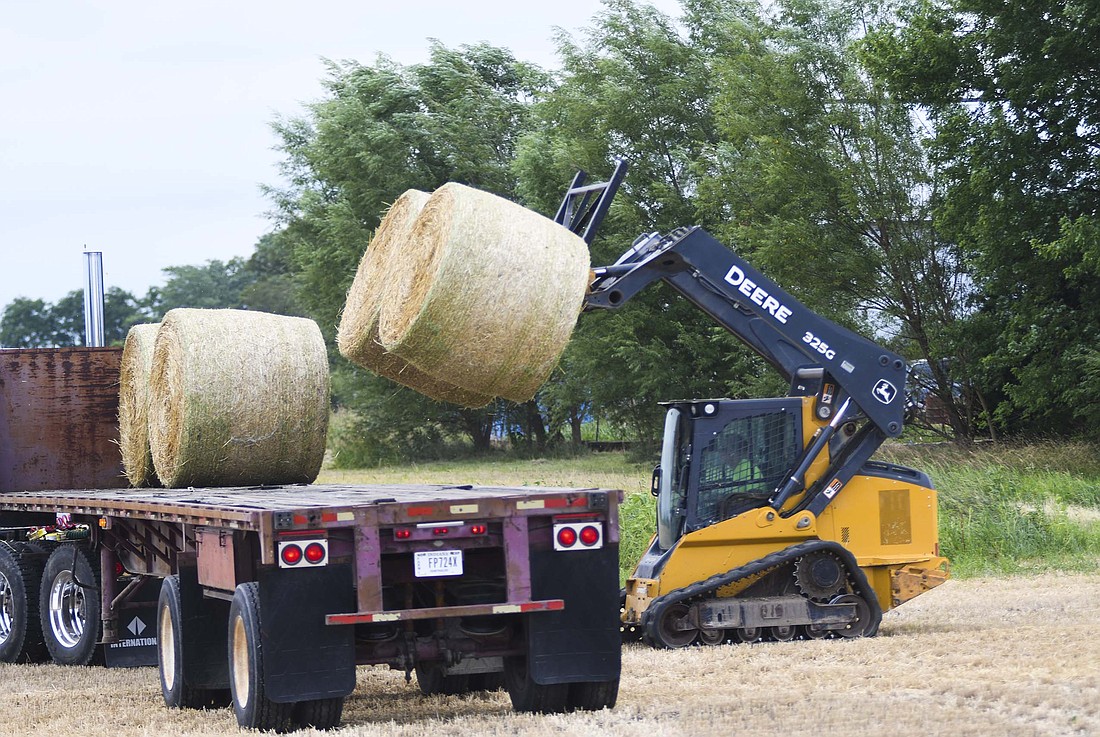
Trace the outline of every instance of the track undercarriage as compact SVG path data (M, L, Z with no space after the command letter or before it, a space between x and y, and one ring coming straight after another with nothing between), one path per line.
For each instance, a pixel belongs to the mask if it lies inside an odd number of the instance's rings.
M786 548L734 569L649 600L639 616L629 604L638 605L643 595L635 581L633 597L623 596L624 616L623 641L642 639L655 647L678 648L694 644L715 645L730 642L785 641L795 639L849 638L875 635L883 613L864 575L851 553L835 542L814 540Z

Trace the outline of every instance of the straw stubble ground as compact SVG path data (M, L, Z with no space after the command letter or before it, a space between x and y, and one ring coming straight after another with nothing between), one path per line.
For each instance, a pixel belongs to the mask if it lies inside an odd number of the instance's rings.
M611 711L553 716L514 715L504 692L463 697L425 697L399 673L382 668L360 667L358 689L348 701L340 734L352 736L441 734L456 735L683 735L736 734L802 736L834 734L1058 736L1100 734L1100 648L1096 636L1096 603L1100 598L1100 575L1051 575L1044 577L955 580L885 616L879 636L869 640L798 642L660 652L632 644L625 648L619 705ZM227 735L239 733L230 710L174 712L163 707L155 669L116 670L0 665L0 732L71 737L110 733L115 737L158 735Z

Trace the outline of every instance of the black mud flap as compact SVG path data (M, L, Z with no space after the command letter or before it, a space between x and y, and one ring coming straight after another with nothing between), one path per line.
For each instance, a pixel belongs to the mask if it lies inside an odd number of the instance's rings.
M157 637L157 599L160 589L160 580L150 578L145 584L138 595L132 599L132 604L120 613L119 630L119 638L117 642L103 645L104 664L109 668L152 667L158 666Z
M221 599L205 598L198 581L197 567L193 565L180 565L178 570L180 593L182 636L180 640L184 682L193 689L229 689L228 656L228 624L230 603Z
M269 569L260 572L259 579L261 645L263 649L264 685L267 697L278 704L348 696L355 688L354 628L350 626L329 626L325 624L325 615L356 610L356 601L351 565L338 564L316 569Z
M619 678L621 669L621 644L619 610L618 545L608 545L596 551L533 551L530 556L533 600L561 598L565 603L564 610L527 615L528 649L528 665L532 680L539 684L612 681Z

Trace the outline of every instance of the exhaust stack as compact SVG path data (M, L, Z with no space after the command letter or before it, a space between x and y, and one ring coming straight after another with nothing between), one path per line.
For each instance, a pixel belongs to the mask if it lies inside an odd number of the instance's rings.
M104 295L102 257L102 251L85 251L84 255L85 263L85 287L84 292L85 314L85 346L90 347L101 347L105 345L104 326Z

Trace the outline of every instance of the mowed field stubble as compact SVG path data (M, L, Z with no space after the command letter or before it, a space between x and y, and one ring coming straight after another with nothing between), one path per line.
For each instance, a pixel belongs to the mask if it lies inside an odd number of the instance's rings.
M885 615L878 637L863 640L803 641L661 651L634 644L625 647L618 707L600 712L550 716L512 714L507 693L424 697L401 673L381 667L359 667L357 691L347 701L339 735L680 735L739 734L788 736L834 734L945 735L1100 735L1100 645L1096 636L1096 604L1100 599L1100 574L1051 572L954 580ZM0 734L49 734L53 737L240 734L231 710L179 711L164 707L156 669L65 668L56 666L0 665ZM542 485L608 485L636 493L645 489L649 480L606 467L596 459L572 476L556 463L503 465L497 478L460 479L482 483L519 483L537 476ZM325 482L407 481L388 472L322 475ZM410 472L424 482L437 473L455 483L454 468L424 468Z

